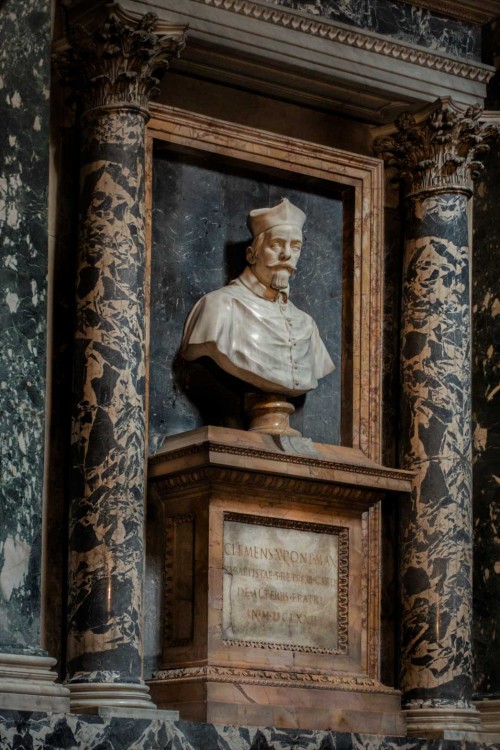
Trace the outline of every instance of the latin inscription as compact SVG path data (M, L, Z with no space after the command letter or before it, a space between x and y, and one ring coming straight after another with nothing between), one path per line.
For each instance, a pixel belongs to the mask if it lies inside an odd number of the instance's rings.
M336 649L338 640L338 576L339 542L337 533L323 533L309 530L235 521L226 519L224 523L223 555L224 573L223 614L223 639L281 645L286 647L311 648L330 651Z

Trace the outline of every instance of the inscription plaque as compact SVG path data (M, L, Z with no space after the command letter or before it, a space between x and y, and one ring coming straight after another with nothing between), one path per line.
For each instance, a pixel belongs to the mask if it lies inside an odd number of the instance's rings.
M325 525L269 519L261 517L225 513L223 544L223 641L228 642L291 650L303 650L330 653L344 653L347 643L347 596L348 530Z

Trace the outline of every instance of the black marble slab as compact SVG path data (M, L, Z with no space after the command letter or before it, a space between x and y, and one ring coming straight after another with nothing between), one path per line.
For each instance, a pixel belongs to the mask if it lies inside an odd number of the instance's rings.
M46 281L48 257L47 204L49 154L48 129L49 118L50 34L50 0L5 0L0 5L0 325L2 333L0 356L0 652L40 653L40 586L45 410L45 376L47 305Z
M442 54L455 56L472 61L481 61L481 27L445 17L422 8L395 0L268 0L273 4L299 11L327 20L341 22L359 28L385 35L402 42L417 45Z
M473 585L474 601L473 640L474 658L473 685L478 698L500 697L500 509L500 256L500 225L498 219L498 208L500 200L500 146L495 144L490 155L486 157L486 169L476 187L474 199L474 232L472 273L472 315L473 327L472 350L472 378L474 529L474 572ZM500 95L496 101L497 109L500 102Z
M334 444L340 440L341 380L343 202L326 184L296 175L293 181L203 157L181 156L159 148L154 155L151 290L149 451L153 453L160 447L164 437L198 427L208 422L243 428L236 393L232 415L222 416L225 398L218 390L219 374L208 370L185 373L186 366L176 355L180 344L184 322L194 303L203 295L224 285L239 275L245 264L245 251L252 239L245 222L249 210L275 204L285 195L307 213L304 245L296 277L292 280L290 296L295 305L312 315L336 367L335 372L323 379L317 389L295 402L297 410L291 421L305 436L319 442ZM200 382L209 380L211 385L202 397L191 398L186 391L193 393ZM227 383L228 400L236 387L234 383Z
M455 740L430 740L401 737L391 737L299 729L283 729L242 726L228 726L183 722L171 722L155 719L102 718L97 716L82 716L70 714L52 714L5 711L0 711L0 745L3 750L126 750L398 750L462 750L485 750L489 748L500 748L500 744L473 742L462 742Z
M445 55L451 55L473 61L481 61L481 27L460 21L405 3L400 3L395 0L268 0L274 4L300 11L331 21L339 21L348 25L385 35L403 43L414 44Z

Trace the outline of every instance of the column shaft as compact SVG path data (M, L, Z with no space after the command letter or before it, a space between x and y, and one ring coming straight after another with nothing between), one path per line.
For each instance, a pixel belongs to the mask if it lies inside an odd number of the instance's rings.
M99 706L146 707L151 704L142 676L143 626L145 459L145 129L149 97L155 89L158 71L165 70L171 57L178 54L184 43L184 28L159 24L155 15L147 14L138 20L113 3L104 2L91 16L92 28L77 24L79 9L85 16L86 2L75 3L69 21L69 46L57 57L64 79L81 99L82 157L80 176L80 225L74 370L74 397L72 443L72 499L70 508L67 677L73 710L97 710Z
M68 675L72 681L106 681L132 683L141 680L143 543L145 395L145 329L144 288L145 260L144 203L144 114L123 109L87 116L83 128L80 247L77 286L77 313L74 391L73 446L74 494L70 517Z
M498 124L482 121L479 107L461 110L450 100L439 100L418 115L402 114L389 137L379 137L373 146L396 171L407 197L406 208L401 355L402 387L401 466L415 472L412 496L403 506L401 515L402 651L401 684L409 734L424 736L473 736L480 719L472 704L471 626L472 622L472 500L470 308L468 200L472 193L473 180L483 167L476 155L489 149L485 142L497 135Z
M412 497L403 507L401 532L403 604L402 627L402 653L403 671L401 685L406 706L451 704L470 709L471 689L472 504L471 500L470 361L469 253L466 194L450 193L413 196L408 202L404 262L401 365L402 377L402 466L416 472Z

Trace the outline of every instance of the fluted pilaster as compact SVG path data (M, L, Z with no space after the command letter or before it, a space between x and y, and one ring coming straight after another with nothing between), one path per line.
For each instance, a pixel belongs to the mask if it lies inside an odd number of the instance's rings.
M161 26L153 13L135 19L112 3L106 3L94 18L94 28L69 25L69 48L58 57L64 80L71 85L80 102L82 139L80 226L74 371L73 450L73 495L70 513L69 595L67 672L74 710L91 709L98 705L140 707L149 703L148 691L142 680L143 626L145 430L145 129L148 113L148 101L169 61L184 46L184 28Z
M405 241L403 272L401 366L402 384L401 466L416 473L411 499L403 506L401 524L402 635L402 664L401 685L410 733L431 736L444 736L449 732L475 732L480 720L471 702L472 690L471 622L472 618L472 512L471 373L470 248L467 204L473 189L473 181L484 165L477 159L498 131L498 125L483 121L479 107L460 111L450 99L437 102L417 116L405 114L396 122L396 133L375 140L375 149L396 172L396 178L401 181L406 199Z

